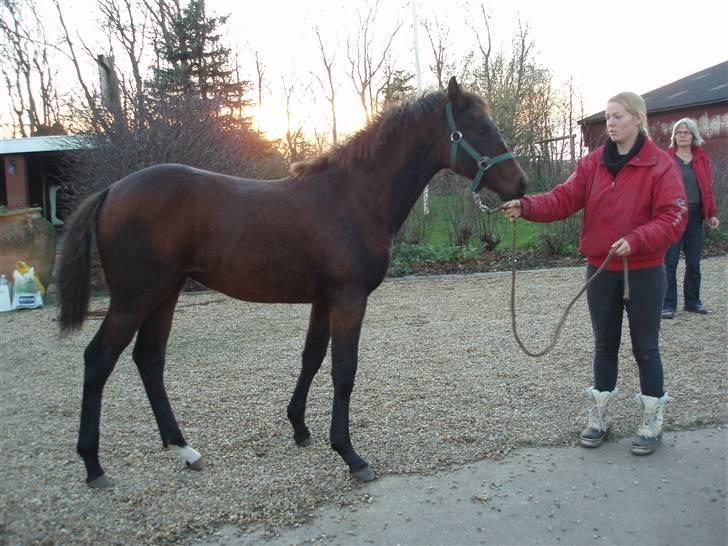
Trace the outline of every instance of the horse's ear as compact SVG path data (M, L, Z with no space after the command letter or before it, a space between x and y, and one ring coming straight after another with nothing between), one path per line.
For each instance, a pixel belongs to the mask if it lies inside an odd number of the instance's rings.
M448 95L450 100L456 108L459 107L463 96L462 91L459 85L456 80L455 76L450 78L448 85Z

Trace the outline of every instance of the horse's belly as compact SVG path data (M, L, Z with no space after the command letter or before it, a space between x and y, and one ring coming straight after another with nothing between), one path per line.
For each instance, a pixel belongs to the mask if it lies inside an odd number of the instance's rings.
M313 282L300 275L282 269L262 274L254 274L250 272L240 271L232 275L224 273L206 272L191 275L191 277L208 287L229 296L240 300L261 303L310 303L316 300L318 295Z

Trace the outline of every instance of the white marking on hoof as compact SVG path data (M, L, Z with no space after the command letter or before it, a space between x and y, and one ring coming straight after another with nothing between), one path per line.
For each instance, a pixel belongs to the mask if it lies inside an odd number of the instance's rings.
M201 465L201 456L199 452L192 448L188 446L181 447L176 445L171 444L168 446L168 450L173 451L177 455L183 459L186 463L194 468Z

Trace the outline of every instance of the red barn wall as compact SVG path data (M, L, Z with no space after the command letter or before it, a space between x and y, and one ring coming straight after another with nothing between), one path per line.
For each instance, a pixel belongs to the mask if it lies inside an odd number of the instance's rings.
M659 146L665 149L669 147L673 126L676 121L684 117L690 117L698 123L700 133L705 141L704 148L713 161L722 160L728 160L728 105L720 105L709 108L697 108L659 113L649 116L650 133L653 139Z
M704 149L715 160L721 158L728 160L728 111L728 104L720 104L707 107L682 109L650 114L648 116L651 137L661 148L668 148L673 124L678 120L684 117L690 117L697 121L701 135L705 141ZM582 125L584 141L590 151L603 144L606 139L606 126L603 120Z

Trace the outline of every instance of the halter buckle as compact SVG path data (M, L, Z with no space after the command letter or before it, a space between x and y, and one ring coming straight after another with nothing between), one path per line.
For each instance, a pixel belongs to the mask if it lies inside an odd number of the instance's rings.
M460 141L463 137L462 133L460 131L456 130L457 131L452 132L450 136L450 138L451 142L456 143Z
M488 170L492 165L490 161L491 158L490 158L486 156L482 156L477 162L478 165L480 169L484 170Z

